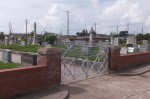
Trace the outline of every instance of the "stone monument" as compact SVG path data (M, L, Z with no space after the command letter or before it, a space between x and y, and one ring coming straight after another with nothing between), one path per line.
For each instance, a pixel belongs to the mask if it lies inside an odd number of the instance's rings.
M92 47L94 46L94 34L95 32L92 27L91 27L89 40L89 46Z
M34 35L32 39L32 45L34 45L38 44L36 33L36 22L34 22Z

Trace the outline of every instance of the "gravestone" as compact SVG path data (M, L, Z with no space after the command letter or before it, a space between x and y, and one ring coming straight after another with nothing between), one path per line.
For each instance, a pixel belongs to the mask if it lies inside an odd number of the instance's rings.
M149 48L148 41L149 40L143 40L142 45L140 45L140 52L147 52Z
M11 55L12 51L7 49L3 51L2 56L3 62L7 63L11 62Z
M6 36L5 38L5 42L4 43L6 46L9 45L9 40Z
M25 46L26 44L26 42L25 41L21 41L21 46Z
M120 54L125 54L126 56L127 52L128 52L126 47L121 47Z
M26 66L33 66L37 65L37 54L29 53L23 53L21 56L21 66L25 67Z
M32 44L32 38L30 36L27 41L28 44Z
M86 53L84 54L88 55L92 52L91 51L90 47L86 47L82 46L81 49L81 53Z
M105 52L104 48L100 47L98 53L100 55L104 55L105 53Z
M110 42L108 41L104 41L106 42L102 42L102 46L106 48L106 47L110 46Z
M129 36L127 39L127 44L134 44L132 45L136 44L136 40L135 36Z
M134 51L134 47L127 47L127 49L129 53L133 53Z
M114 45L115 46L119 46L119 38L114 38L113 46Z

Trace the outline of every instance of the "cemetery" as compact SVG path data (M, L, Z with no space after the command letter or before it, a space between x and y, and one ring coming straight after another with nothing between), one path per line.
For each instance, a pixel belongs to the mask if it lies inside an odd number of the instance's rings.
M25 93L31 91L35 91L46 87L50 87L54 85L60 85L60 83L64 83L77 81L97 76L104 75L112 73L134 66L141 64L149 63L150 59L149 52L150 48L149 44L147 40L143 40L139 46L135 36L131 35L127 37L126 41L123 46L120 46L120 37L113 37L113 35L110 35L110 39L102 40L95 40L95 36L93 28L91 28L88 40L78 39L74 38L74 36L66 36L66 38L61 39L61 36L55 41L53 41L53 44L44 41L39 44L36 38L35 32L33 38L29 38L28 42L23 41L17 42L12 34L9 38L5 38L5 43L0 45L0 65L2 65L5 67L0 67L0 69L7 69L1 71L0 78L0 83L4 85L0 89L9 85L3 83L2 80L6 81L3 76L9 75L10 85L11 87L14 83L18 83L18 79L20 82L20 86L16 85L10 88L11 90L6 89L4 93L0 94L0 96L7 96L8 92L15 89L17 91L8 95L10 96L16 94ZM28 88L24 87L29 84L33 85ZM14 69L8 69L12 67ZM29 80L27 82L23 80ZM18 77L17 75L21 75Z

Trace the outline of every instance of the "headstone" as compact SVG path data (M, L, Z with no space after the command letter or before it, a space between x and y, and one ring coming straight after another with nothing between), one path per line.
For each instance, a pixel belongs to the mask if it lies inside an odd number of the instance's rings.
M90 48L91 47L86 47L82 46L81 49L81 53L86 53L84 54L89 55L91 51Z
M110 46L110 42L108 41L104 41L106 42L102 42L102 46L106 48L106 47Z
M21 46L25 46L26 44L26 42L25 41L21 41Z
M134 51L134 47L127 47L127 49L129 53L133 53Z
M30 36L27 41L28 44L32 44L32 38Z
M98 53L100 55L104 55L105 53L105 52L104 48L100 47Z
M136 40L135 36L129 36L127 39L127 44L131 44L135 45L136 44Z
M112 45L116 46L119 46L119 38L114 38L114 44Z
M92 47L94 46L94 31L92 27L91 27L89 40L89 46Z
M3 62L7 63L11 62L11 53L12 51L7 49L5 50L4 50L2 54Z
M111 45L114 45L114 38L112 34L111 35Z
M127 47L121 47L120 54L125 54L126 56L127 52Z
M22 67L27 66L33 66L37 65L37 54L29 53L23 53L21 56L21 66L24 66Z
M142 45L140 45L140 52L147 52L149 48L148 41L149 40L143 40Z
M4 41L5 45L9 45L9 40L6 36L5 39L5 43Z

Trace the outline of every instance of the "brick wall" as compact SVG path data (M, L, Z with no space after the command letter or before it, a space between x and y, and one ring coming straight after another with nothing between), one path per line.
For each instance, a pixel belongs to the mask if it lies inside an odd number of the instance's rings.
M10 97L14 95L22 94L37 90L44 89L42 88L47 88L51 87L55 85L59 85L61 81L61 57L58 49L54 48L41 48L40 50L39 48L38 66L25 67L13 69L4 70L0 70L0 98L4 99L6 96Z
M111 47L110 50L110 70L115 71L121 70L126 68L130 68L128 67L139 65L139 64L150 63L150 52L143 53L139 53L124 55L121 56L120 53L120 48L118 47Z
M43 88L47 86L47 82L45 78L46 76L46 66L39 66L35 67L19 68L15 69L3 70L0 71L0 96L2 97L9 96L13 95L26 93L32 91L37 90Z

